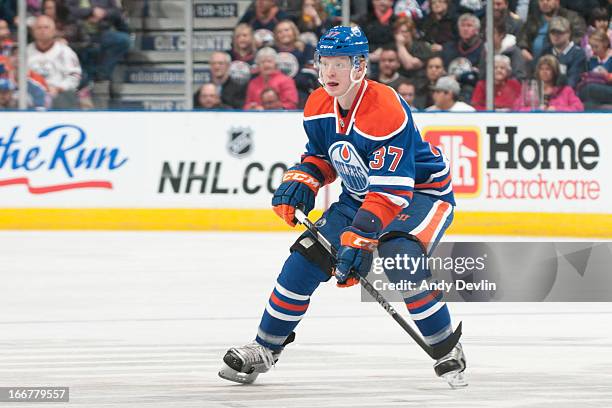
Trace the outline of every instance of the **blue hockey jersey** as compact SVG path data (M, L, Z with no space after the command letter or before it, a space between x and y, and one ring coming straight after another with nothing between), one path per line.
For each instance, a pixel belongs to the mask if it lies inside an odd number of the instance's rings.
M304 127L309 140L302 161L316 165L324 176L326 184L332 182L338 175L342 180L343 193L340 200L353 202L354 206L368 210L379 218L385 226L404 208L408 207L415 192L430 195L454 205L449 162L440 149L422 140L420 133L413 120L410 108L392 88L374 81L363 80L353 105L345 117L341 116L337 100L327 94L323 88L316 89L309 97L304 110Z

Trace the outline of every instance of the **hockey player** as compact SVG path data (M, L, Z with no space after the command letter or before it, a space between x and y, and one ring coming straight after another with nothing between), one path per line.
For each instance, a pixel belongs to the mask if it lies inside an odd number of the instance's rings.
M273 197L272 204L275 212L291 226L296 226L295 209L300 207L306 213L313 209L318 190L339 176L342 180L342 194L317 223L319 229L338 250L338 259L335 266L323 247L306 232L293 245L266 306L254 341L244 346L229 349L223 359L224 365L219 374L222 378L243 383L250 383L276 363L284 347L295 339L294 329L305 314L311 297L320 283L335 275L339 286L349 286L358 282L351 274L368 274L376 248L380 257L406 256L419 258L430 254L453 219L454 201L448 161L438 148L423 141L414 123L409 106L388 86L365 79L367 67L368 40L359 27L338 26L331 29L319 40L316 57L322 87L311 93L304 109L304 126L308 140L301 162L287 171ZM449 312L439 291L417 290L402 292L409 314L428 343L434 345L443 341L453 332ZM453 350L434 364L435 374L445 378L453 388L466 385L463 376L466 362L461 345L457 344ZM432 277L425 264L415 271L403 270L396 266L384 270L391 283L409 279L419 283Z

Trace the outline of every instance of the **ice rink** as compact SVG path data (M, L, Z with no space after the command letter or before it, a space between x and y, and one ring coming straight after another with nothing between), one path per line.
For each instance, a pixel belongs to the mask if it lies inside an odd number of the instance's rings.
M467 356L469 388L454 391L434 375L431 361L377 304L361 302L358 288L338 289L331 282L319 288L298 331L296 342L287 348L276 367L250 387L229 383L216 376L226 349L252 340L275 278L296 234L137 232L0 232L0 386L70 386L70 407L292 407L488 407L612 407L612 303L451 303L454 325L463 320L463 344Z

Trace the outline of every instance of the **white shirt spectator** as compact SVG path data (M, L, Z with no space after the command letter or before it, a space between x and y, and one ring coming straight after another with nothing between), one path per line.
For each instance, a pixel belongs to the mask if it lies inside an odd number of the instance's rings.
M76 90L79 84L82 72L79 60L75 52L67 45L56 41L52 47L44 52L39 51L34 43L28 44L27 51L28 65L31 70L36 72L44 77L48 85L54 87L59 88L65 91L70 90Z
M468 104L460 101L457 101L449 109L445 110L440 109L435 105L429 106L431 107L426 108L426 111L439 111L460 112L474 112L476 109Z

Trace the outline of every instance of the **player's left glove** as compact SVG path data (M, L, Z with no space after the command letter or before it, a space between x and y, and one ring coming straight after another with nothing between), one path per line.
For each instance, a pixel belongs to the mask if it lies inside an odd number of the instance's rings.
M376 237L377 233L367 233L352 226L345 228L340 237L341 246L338 252L335 275L338 282L338 286L350 286L357 283L357 279L350 277L351 273L355 273L364 276L368 273L371 267L373 256L373 252L376 248L378 244Z

